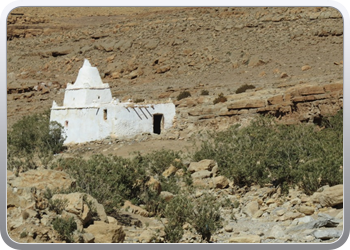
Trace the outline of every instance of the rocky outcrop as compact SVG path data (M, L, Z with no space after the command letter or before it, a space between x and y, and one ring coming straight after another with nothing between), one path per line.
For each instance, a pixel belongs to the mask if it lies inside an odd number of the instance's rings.
M96 221L91 225L85 229L86 232L91 234L94 235L94 243L120 243L124 242L125 236L122 226L115 224L109 224L105 222L100 221Z
M82 193L56 194L49 198L47 188L49 188L53 191L71 187L76 182L63 172L51 170L31 170L21 173L17 177L9 170L7 176L8 183L7 190L7 194L8 232L11 238L19 242L60 242L62 237L53 229L52 222L57 218L63 218L67 219L73 217L79 231L74 231L74 238L80 242L102 242L106 243L123 242L125 235L121 226L116 224L110 227L104 207L100 204L92 196ZM92 228L88 234L82 233L78 233L88 229L92 224L99 225ZM91 232L97 233L95 235Z

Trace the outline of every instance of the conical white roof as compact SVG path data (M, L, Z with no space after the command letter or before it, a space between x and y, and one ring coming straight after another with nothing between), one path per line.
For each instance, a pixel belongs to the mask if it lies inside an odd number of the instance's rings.
M78 75L74 84L73 85L69 84L68 83L67 88L71 89L84 88L104 88L109 87L109 85L103 83L98 70L96 67L92 67L90 63L87 59L84 59L84 63L82 67L79 71Z

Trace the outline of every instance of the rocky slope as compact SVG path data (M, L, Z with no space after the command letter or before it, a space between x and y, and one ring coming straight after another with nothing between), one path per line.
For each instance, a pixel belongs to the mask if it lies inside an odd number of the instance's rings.
M63 92L67 82L74 82L84 58L88 58L99 69L104 81L111 85L113 96L122 99L134 99L161 100L171 98L175 100L179 93L184 90L190 91L193 97L200 97L201 90L208 90L211 99L195 100L185 107L180 105L178 111L179 121L194 124L202 124L232 122L228 116L207 116L205 121L189 118L190 106L196 106L200 108L214 108L212 115L216 115L217 108L209 102L222 92L231 101L240 97L234 93L241 85L250 84L255 86L254 95L265 100L276 91L283 92L287 87L302 84L316 84L342 83L343 37L343 24L341 14L334 8L297 8L223 8L141 9L135 14L119 8L101 9L89 9L69 8L62 17L59 9L41 8L17 8L9 15L7 48L8 56L8 122L9 126L21 116L30 113L48 109L54 99L59 103L63 101Z
M343 184L331 187L325 186L311 196L304 194L301 190L291 189L288 195L282 195L280 189L270 186L261 187L257 186L238 188L234 186L233 182L222 176L217 176L217 166L214 161L204 160L190 163L188 170L192 173L193 185L196 189L191 198L196 199L207 193L214 195L218 202L226 202L227 206L223 207L220 212L223 219L223 228L214 233L211 237L211 242L222 243L308 243L331 242L335 241L342 235L343 227ZM73 217L78 229L74 231L73 237L75 242L96 243L137 243L164 242L164 226L167 222L163 217L162 222L141 207L136 206L127 201L115 216L107 216L103 206L92 197L82 193L75 193L48 195L47 187L51 189L74 186L76 182L62 171L40 169L27 171L16 176L9 170L7 174L7 201L8 215L7 226L10 237L17 242L34 242L38 243L51 242L55 243L62 242L62 238L52 226L56 218L68 218ZM190 224L184 224L184 234L180 242L187 243L202 242L201 236L197 234ZM171 193L162 191L159 186L160 196L168 202L175 196ZM162 175L182 174L170 167ZM58 200L65 203L54 203Z

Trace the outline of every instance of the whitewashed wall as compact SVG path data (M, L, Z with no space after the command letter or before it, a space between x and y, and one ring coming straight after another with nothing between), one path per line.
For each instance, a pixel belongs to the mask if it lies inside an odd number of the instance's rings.
M73 143L80 143L103 139L109 136L116 138L129 138L144 133L153 133L153 114L163 114L163 124L162 131L172 128L175 115L175 105L172 103L148 105L142 106L141 110L135 104L134 109L123 103L117 104L110 103L99 107L81 108L64 108L62 107L52 108L51 113L51 120L59 122L64 127L67 138L64 144ZM107 111L107 118L105 121L104 112L105 108Z
M117 100L113 100L108 83L103 83L96 67L92 67L88 60L85 59L83 67L79 71L78 76L74 84L68 83L66 88L63 106L58 106L54 101L51 110L51 115L50 120L59 122L64 127L67 138L64 144L73 143L80 143L103 139L109 136L113 137L122 138L132 137L144 133L153 133L154 114L163 114L163 122L161 130L166 130L172 127L175 116L175 105L172 103L158 104L136 105L129 103L121 103Z

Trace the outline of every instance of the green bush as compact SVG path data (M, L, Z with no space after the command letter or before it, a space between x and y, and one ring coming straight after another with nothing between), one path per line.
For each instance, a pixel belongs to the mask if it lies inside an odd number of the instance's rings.
M193 206L189 198L185 194L181 194L176 196L171 200L167 203L163 213L166 218L168 219L168 223L164 227L165 235L166 233L165 240L168 242L175 243L179 242L182 237L183 233L183 225L188 222L193 210Z
M58 233L62 241L63 240L67 242L67 243L71 243L74 242L73 236L73 232L77 229L77 225L73 217L66 219L61 218L57 217L52 222L53 227Z
M183 234L183 226L186 222L192 225L193 228L201 235L203 240L209 241L212 233L222 226L222 219L220 213L220 208L222 204L217 202L216 198L210 194L205 194L198 199L191 199L189 193L183 193L174 197L171 201L167 203L163 213L168 220L168 224L164 228L166 234L165 241L174 243L179 242Z
M216 199L213 195L205 194L196 201L194 203L191 215L190 214L189 220L191 224L202 237L202 240L210 241L211 234L217 231L222 225L222 219L220 213L220 208L222 204L218 203Z
M41 164L47 165L52 158L53 154L59 153L64 149L63 144L65 137L62 126L56 122L49 122L49 113L47 112L42 114L36 114L24 117L13 125L11 130L7 133L7 146L8 168L12 169L16 168L25 171L29 169L34 169L38 166L36 160L40 160Z
M185 98L192 96L191 95L189 91L182 91L177 97L177 99L178 101Z
M253 85L245 84L241 86L236 90L236 94L242 93L247 91L245 90L251 89L255 89L255 86Z
M315 191L320 187L327 184L332 185L342 183L342 172L341 168L343 160L342 139L342 110L335 117L324 119L327 124L326 128L320 131L317 126L312 124L288 125L276 124L272 119L261 117L252 122L249 126L242 128L238 126L234 126L223 132L210 133L209 138L202 143L201 148L196 151L193 157L195 161L206 159L212 159L217 161L221 173L227 177L233 179L235 183L240 186L271 183L282 188L286 192L290 186L297 185L302 188L309 194Z
M138 165L136 161L115 156L94 155L88 160L80 158L61 159L56 163L76 180L77 186L76 191L84 192L96 198L98 202L104 205L107 213L113 212L114 208L122 204L124 200L128 199L130 200L139 196L142 192L144 187L143 186L147 178L144 169Z
M179 159L181 158L180 153L172 150L168 150L162 149L163 150L154 151L145 155L141 156L141 154L138 154L134 159L135 162L136 160L136 164L147 170L148 174L151 175L161 175L166 169L170 167L171 164L178 168L182 168L183 166L181 162L175 159Z

